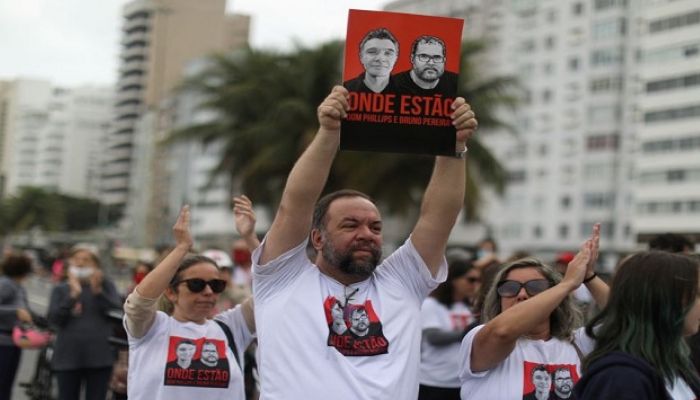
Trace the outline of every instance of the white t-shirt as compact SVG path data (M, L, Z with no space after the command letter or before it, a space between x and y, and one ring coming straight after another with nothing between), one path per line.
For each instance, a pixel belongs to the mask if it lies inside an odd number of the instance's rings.
M429 270L409 240L382 262L368 280L347 286L322 273L308 260L305 241L264 266L257 265L264 243L253 253L255 314L259 345L259 368L261 375L261 400L291 399L353 400L386 399L413 400L417 399L421 332L420 307L423 300L440 282L446 280L447 266L443 258L437 278L432 278Z
M471 372L470 359L473 341L476 335L483 327L482 325L471 330L463 339L460 354L462 364L460 369L461 389L460 393L463 400L474 399L505 400L522 400L535 391L535 383L549 385L549 390L554 391L554 384L566 385L570 384L571 390L581 375L580 368L581 362L580 357L573 345L569 342L554 338L546 341L542 340L519 339L510 355L493 369L481 372ZM594 341L585 334L584 327L574 331L574 340L583 354L588 354L594 348ZM552 373L561 368L567 370L572 381L552 382ZM542 373L535 373L536 369L541 369Z
M673 388L669 387L671 386L667 384L666 388L670 395L674 400L693 400L697 399L694 393L687 383L681 377L676 377L674 381Z
M445 388L457 388L461 386L458 374L460 363L460 343L458 342L442 346L431 345L424 337L421 344L421 358L419 378L419 382L424 385ZM463 332L469 324L473 322L474 316L469 307L462 302L456 302L449 308L432 297L428 297L423 303L421 313L423 330L434 328L447 331Z
M160 311L156 315L153 325L145 336L139 339L129 336L128 398L132 400L244 400L245 396L242 372L228 344L224 331L216 322L209 320L202 325L192 322L180 322ZM242 364L244 351L253 339L244 320L240 306L215 316L230 327L238 353L238 359ZM217 358L215 366L207 366L203 359L211 362L212 358L201 357L206 344L206 355ZM182 359L191 360L190 364L178 363L178 356ZM216 355L212 354L215 345Z

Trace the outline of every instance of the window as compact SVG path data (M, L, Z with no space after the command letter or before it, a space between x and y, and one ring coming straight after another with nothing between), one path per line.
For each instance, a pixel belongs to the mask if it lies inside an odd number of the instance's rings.
M563 224L558 227L558 234L560 238L564 239L568 237L569 233L569 226L564 224Z
M561 209L566 210L567 210L570 208L571 204L571 197L567 195L566 196L562 196L560 199L560 205Z
M700 54L700 41L696 42L690 43L675 46L658 48L643 53L642 58L645 63L663 63L671 61L675 61L688 59L696 57Z
M574 71L578 70L579 68L579 60L577 57L573 57L568 60L568 66L569 70Z
M606 192L604 193L585 193L583 202L584 208L589 209L609 209L613 208L615 200L615 193Z
M622 90L624 83L622 75L616 75L614 76L610 76L598 78L591 80L589 85L591 93L614 92L619 92Z
M583 4L579 2L580 3L574 3L572 6L572 14L575 15L579 15L583 14L584 8Z
M618 150L619 145L619 134L615 133L610 134L602 135L596 135L587 137L587 150L592 151Z
M592 29L592 33L593 39L600 40L613 38L617 38L623 36L626 32L626 23L625 19L621 18L615 18L617 19L605 20L594 23Z
M700 116L700 105L699 105L677 108L663 110L653 111L645 113L644 118L645 122L651 123L655 122L673 120L691 118Z
M523 170L517 170L515 171L510 171L508 174L507 179L508 183L512 184L521 183L525 182L526 178L526 172Z
M700 85L700 74L692 74L684 76L653 81L646 83L646 91L650 93L662 91L667 91L676 89L696 86Z
M533 227L533 236L536 238L541 238L543 235L543 231L542 227L538 226L534 226L536 227Z
M555 46L555 39L553 36L549 36L545 38L545 48L548 49L553 49Z
M595 50L591 53L591 64L594 66L612 65L616 65L621 64L624 60L624 56L623 49L619 47L611 48Z
M663 153L672 152L695 151L700 150L700 134L692 136L688 136L675 139L666 139L647 142L642 144L642 149L644 153Z
M627 0L595 0L594 7L596 11L600 11L615 7L625 7L627 4Z
M649 32L652 33L681 28L686 26L698 24L700 23L700 9L689 13L660 19L653 21L649 24Z
M589 118L591 121L602 122L616 122L620 120L622 111L619 104L612 105L607 105L591 106L589 109Z

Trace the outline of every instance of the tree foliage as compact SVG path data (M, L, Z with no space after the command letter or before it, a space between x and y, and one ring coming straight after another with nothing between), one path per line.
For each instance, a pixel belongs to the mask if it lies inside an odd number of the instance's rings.
M2 234L24 232L35 228L39 228L45 231L61 231L66 232L87 230L98 227L101 223L107 223L116 221L116 210L110 210L95 200L71 196L36 187L21 187L17 195L9 197L0 203L0 220L2 224Z

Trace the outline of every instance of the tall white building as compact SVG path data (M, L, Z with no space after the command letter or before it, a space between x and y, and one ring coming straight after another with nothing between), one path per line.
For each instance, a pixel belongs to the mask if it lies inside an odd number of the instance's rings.
M637 165L637 184L633 193L636 201L634 224L637 232L644 238L658 232L672 231L694 236L696 242L700 242L700 3L691 0L679 1L646 1L640 13L639 78L640 99L637 105L639 155Z
M113 129L110 136L107 163L103 177L103 201L123 211L131 201L131 196L140 194L130 188L143 188L144 182L134 181L136 154L143 150L135 149L137 143L153 139L137 137L152 131L144 131L142 117L148 112L155 112L181 81L183 69L190 60L218 52L228 51L241 45L240 27L244 27L247 35L249 19L225 14L226 0L132 0L123 7L122 43Z
M79 197L99 198L99 178L105 141L112 115L113 90L108 87L98 87L60 88L52 86L50 81L19 79L5 83L5 89L0 94L3 112L0 121L2 136L2 158L3 194L14 196L22 186L36 186Z
M502 114L517 129L517 134L481 131L480 135L509 171L509 183L504 197L491 196L483 213L483 222L500 244L504 254L520 249L542 254L578 247L589 233L594 222L602 222L603 250L622 251L631 249L651 235L668 231L697 235L700 231L700 133L696 127L700 118L700 87L698 83L700 40L700 4L692 0L501 0L455 1L401 0L388 4L388 10L461 17L466 21L465 37L490 39L491 50L481 63L488 65L488 73L517 75L525 92L516 115Z

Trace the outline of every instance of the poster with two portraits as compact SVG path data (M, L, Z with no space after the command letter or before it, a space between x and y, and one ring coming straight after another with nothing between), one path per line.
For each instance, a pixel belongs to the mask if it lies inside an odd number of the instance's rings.
M350 109L341 126L341 150L350 150L441 155L455 155L455 131L450 116L452 112L451 105L456 96L460 65L460 56L463 19L427 16L400 13L358 10L349 10L343 79L344 85L350 93Z

